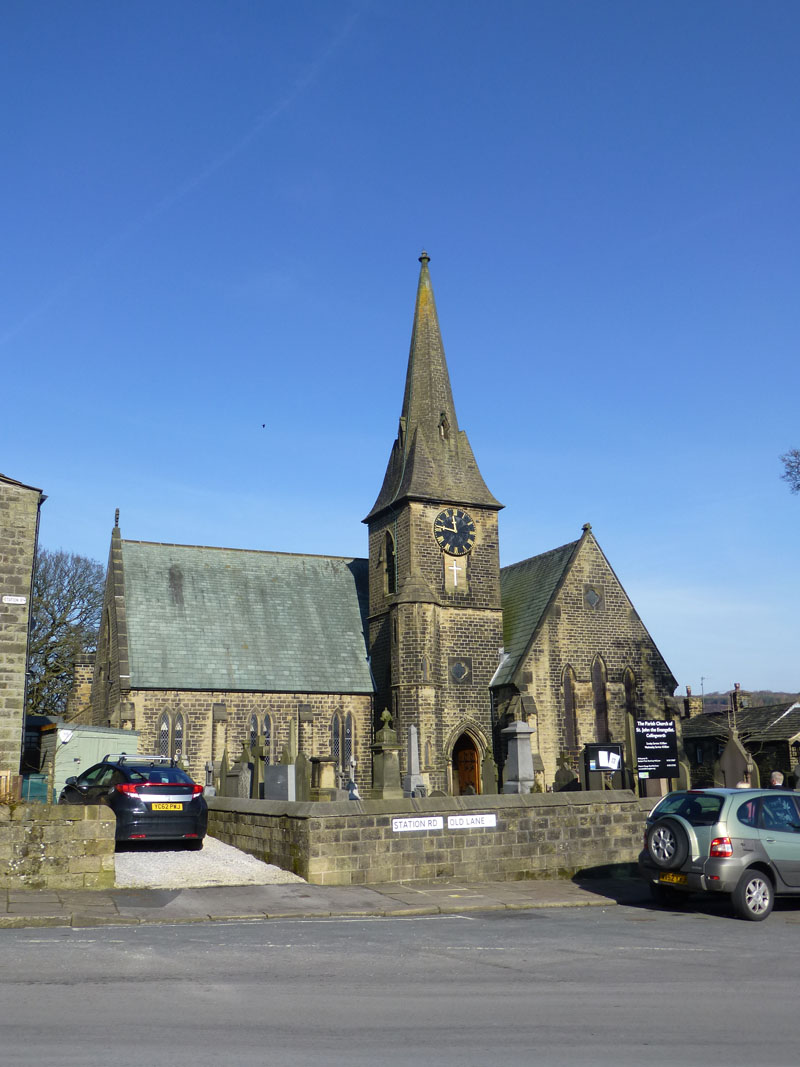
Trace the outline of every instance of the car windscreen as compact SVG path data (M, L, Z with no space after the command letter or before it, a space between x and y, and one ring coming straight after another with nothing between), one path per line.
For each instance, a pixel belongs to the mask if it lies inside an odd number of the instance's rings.
M156 784L192 784L192 779L184 772L178 768L172 767L162 767L146 765L135 766L127 765L125 769L129 780L133 782L150 782Z
M712 825L718 821L724 798L714 794L675 793L669 795L662 800L653 812L651 818L660 818L667 815L678 815L685 819L693 826L707 826Z

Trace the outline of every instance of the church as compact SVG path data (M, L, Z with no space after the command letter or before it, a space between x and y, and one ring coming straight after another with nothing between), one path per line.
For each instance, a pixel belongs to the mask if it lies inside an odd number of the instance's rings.
M141 751L180 754L199 781L208 762L237 759L243 745L260 740L266 762L276 762L290 743L311 760L331 761L342 780L352 773L363 795L372 787L372 748L382 717L388 711L400 743L401 775L413 771L419 787L452 795L490 791L504 771L503 729L518 721L530 726L536 790L551 790L574 778L586 743L615 741L624 747L624 785L636 785L634 723L637 718L671 718L676 682L587 524L569 544L500 569L498 515L502 507L482 477L465 431L458 424L426 254L422 253L402 410L383 482L364 521L369 536L366 559L127 541L116 524L111 539L104 608L86 720L98 725L138 730Z

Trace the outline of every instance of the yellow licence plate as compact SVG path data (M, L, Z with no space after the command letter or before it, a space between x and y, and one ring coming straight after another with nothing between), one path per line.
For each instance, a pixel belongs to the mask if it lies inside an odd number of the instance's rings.
M662 872L659 877L659 882L664 883L678 885L687 885L687 877L685 874L676 872Z
M183 811L183 805L179 803L153 803L151 806L152 810L166 811L164 810L173 811Z

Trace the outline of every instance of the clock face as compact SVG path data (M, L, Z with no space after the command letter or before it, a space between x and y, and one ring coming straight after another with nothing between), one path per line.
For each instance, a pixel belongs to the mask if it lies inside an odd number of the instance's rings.
M433 525L434 535L438 544L443 551L454 556L462 556L468 553L474 545L476 532L474 520L463 510L456 508L446 508L436 518Z

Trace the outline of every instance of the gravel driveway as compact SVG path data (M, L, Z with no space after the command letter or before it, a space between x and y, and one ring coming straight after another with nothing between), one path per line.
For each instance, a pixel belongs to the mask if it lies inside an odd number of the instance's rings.
M298 876L262 862L249 855L210 836L206 836L202 851L175 850L169 845L143 847L136 845L115 854L116 886L120 888L152 888L177 889L216 886L262 885L305 881Z

